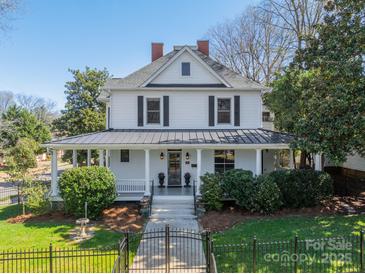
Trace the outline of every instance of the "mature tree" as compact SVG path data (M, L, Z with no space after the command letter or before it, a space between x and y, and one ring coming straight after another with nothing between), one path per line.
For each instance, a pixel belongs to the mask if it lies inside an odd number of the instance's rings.
M8 169L8 173L12 181L18 182L24 186L31 182L30 178L29 169L37 166L36 153L40 150L38 143L34 139L28 138L21 138L17 141L16 145L8 149L6 155ZM24 195L25 193L21 193L21 202L23 206L23 214L25 214L25 208ZM22 190L28 188L22 188Z
M20 94L16 94L15 99L17 105L28 110L30 112L38 119L49 125L51 125L51 124L56 117L57 116L57 112L55 111L56 103L53 101L44 99L44 98L31 95Z
M252 7L247 9L238 17L232 21L220 24L210 30L209 34L212 45L213 53L216 59L230 68L252 80L263 83L269 83L276 72L282 69L283 65L287 63L290 53L289 48L291 39L291 33L278 27L280 18L276 17L270 10L262 10Z
M355 152L365 155L365 80L364 76L365 36L365 2L354 0L334 0L327 3L324 23L317 25L317 34L306 39L306 48L297 53L295 62L287 70L274 84L273 92L267 95L266 101L269 107L279 118L276 122L277 126L285 128L293 132L299 137L295 144L298 148L315 153L324 153L333 163L338 164L346 160L346 156ZM286 110L290 104L295 107Z
M100 88L105 82L109 75L106 69L102 70L92 69L86 67L85 71L75 70L69 70L72 74L75 80L67 82L65 86L66 88L65 94L67 95L67 101L65 106L65 110L61 110L62 116L55 120L54 124L60 135L74 135L92 132L105 129L105 104L97 100L100 93Z
M250 79L261 83L268 84L273 80L275 74L282 71L283 67L287 65L292 59L296 50L303 47L305 39L308 35L314 35L316 30L315 26L321 21L323 13L323 1L317 0L264 0L258 6L248 8L236 19L216 26L209 31L209 36L212 43L213 54L215 58L227 66Z
M39 146L37 142L30 138L21 138L17 141L16 145L7 150L7 164L9 168L9 173L14 180L23 180L26 176L29 169L37 166L36 155L37 151L39 151Z
M0 91L0 114L7 111L7 110L10 106L15 104L14 99L14 94L10 91Z
M38 143L42 143L50 140L51 136L50 130L48 126L41 121L37 119L34 115L27 110L16 106L11 106L6 112L2 114L2 124L4 125L0 133L0 139L6 148L10 147L14 147L17 143L19 139L24 138L28 138L33 140Z
M288 31L292 33L292 48L300 50L305 46L306 37L314 36L316 32L316 25L322 20L324 11L323 7L325 0L264 0L258 8L272 14L275 18L279 18L276 24L275 22L275 26L280 28L284 31Z

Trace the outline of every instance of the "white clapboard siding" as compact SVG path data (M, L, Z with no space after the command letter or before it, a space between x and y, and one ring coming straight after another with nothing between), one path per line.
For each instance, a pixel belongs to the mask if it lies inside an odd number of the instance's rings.
M175 61L158 75L151 83L154 84L172 84L170 83L179 84L223 84L214 74L209 71L195 58L188 52L185 52L179 56ZM181 62L190 62L190 76L181 76Z
M259 91L210 91L194 90L190 91L113 91L111 98L111 127L115 129L135 129L140 128L137 124L137 96L144 96L144 100L148 97L158 97L162 99L163 96L169 96L170 106L170 126L167 128L176 129L190 129L197 128L199 129L212 128L208 126L208 96L223 97L227 97L232 98L232 124L228 125L217 125L214 127L218 129L227 128L234 128L233 121L233 96L240 95L240 124L239 128L261 128L261 96ZM166 128L161 125L145 125L141 128ZM163 115L163 109L161 109L161 123ZM143 107L146 108L145 102Z

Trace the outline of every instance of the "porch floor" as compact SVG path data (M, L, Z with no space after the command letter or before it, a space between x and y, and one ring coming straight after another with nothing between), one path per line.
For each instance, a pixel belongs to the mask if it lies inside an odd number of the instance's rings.
M192 196L193 194L193 188L191 187L183 187L185 186L179 187L166 187L161 188L157 186L154 186L154 195L161 196L175 195L186 196Z

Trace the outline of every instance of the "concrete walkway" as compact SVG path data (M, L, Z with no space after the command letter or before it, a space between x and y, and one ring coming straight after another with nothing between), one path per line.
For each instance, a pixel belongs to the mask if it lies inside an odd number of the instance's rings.
M170 228L169 238L170 242L168 247L170 255L170 272L205 272L206 265L202 239L199 230L199 226L194 211L194 205L193 196L154 196L152 208L152 213L148 222L132 266L131 267L131 272L166 272L166 236L165 227L167 223Z

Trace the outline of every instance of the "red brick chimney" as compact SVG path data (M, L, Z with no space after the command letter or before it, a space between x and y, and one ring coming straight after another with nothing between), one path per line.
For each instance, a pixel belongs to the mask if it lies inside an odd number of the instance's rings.
M198 40L197 43L198 50L204 54L208 56L209 56L209 40Z
M158 59L163 56L163 43L152 43L151 46L151 54L152 62Z

